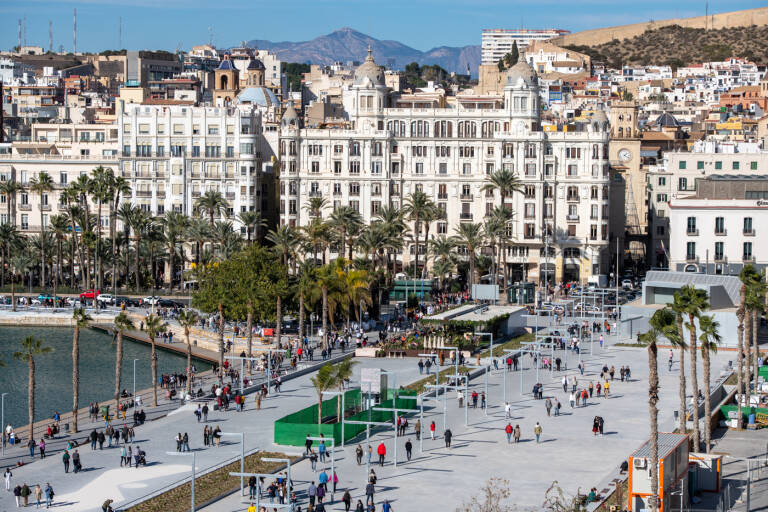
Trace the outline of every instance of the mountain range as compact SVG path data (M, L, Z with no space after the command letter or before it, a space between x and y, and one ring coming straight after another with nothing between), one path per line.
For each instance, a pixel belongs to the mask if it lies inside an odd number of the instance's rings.
M246 42L248 46L272 51L284 62L311 63L321 65L328 65L336 62L363 61L370 45L377 63L395 69L402 69L408 64L416 62L420 65L438 65L447 71L466 74L468 67L472 75L476 75L481 59L480 45L457 47L440 46L424 52L392 40L380 40L350 28L346 27L308 41L298 42L275 42L264 40L253 40Z

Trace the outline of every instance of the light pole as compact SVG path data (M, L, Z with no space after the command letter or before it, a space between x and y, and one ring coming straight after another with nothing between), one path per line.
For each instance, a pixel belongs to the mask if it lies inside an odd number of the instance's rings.
M2 429L2 441L0 450L4 457L4 449L6 441L5 423L4 420L4 402L5 396L9 394L7 392L0 395L0 426Z
M490 359L489 364L492 364L494 356L493 352L494 346L494 338L493 333L485 332L475 332L474 334L478 336L489 336L490 338Z
M192 456L191 479L191 512L195 512L195 476L196 456L195 452L166 452L166 455L173 456Z
M368 457L368 453L370 434L370 426L390 426L389 422L362 421L354 420L346 420L345 418L344 423L355 425L366 425L366 481L367 483L368 474L370 474L370 461Z
M240 465L240 472L243 473L244 471L244 432L239 433L229 432L222 432L219 434L223 437L224 436L231 436L240 437L241 450ZM242 475L240 478L240 487L241 495L245 494L244 493L244 480Z
M446 382L446 384L436 385L425 385L425 387L435 389L435 400L437 400L437 390L442 388L443 392L443 430L445 431L447 423L446 424L447 408L447 390L448 386Z
M372 410L386 412L393 411L394 442L394 465L395 469L397 466L398 426L397 420L400 414L404 412L411 412L415 413L420 411L417 409L413 409L399 408L397 407L389 408L376 407Z
M331 482L333 482L333 476L335 473L335 450L336 444L334 438L327 439L323 437L307 437L307 439L315 441L325 442L330 441L331 443ZM334 496L335 492L331 492L331 501L334 502Z
M136 362L140 359L133 359L133 397L134 407L136 407Z
M344 423L343 419L345 415L345 392L341 391L323 391L322 394L324 397L325 395L332 396L341 396L341 410L340 414L341 418L337 418L337 421L341 420L341 447L344 448L345 438L345 434ZM313 439L312 437L308 439ZM335 444L335 438L334 441Z
M287 465L287 503L283 504L269 504L270 508L288 508L293 506L290 502L290 497L292 493L291 472L291 460L287 458L262 458L261 461L268 462L281 462ZM229 476L240 476L241 478L248 477L256 477L257 484L256 503L257 510L261 509L260 503L261 487L258 479L261 477L274 477L274 473L256 473L230 472Z

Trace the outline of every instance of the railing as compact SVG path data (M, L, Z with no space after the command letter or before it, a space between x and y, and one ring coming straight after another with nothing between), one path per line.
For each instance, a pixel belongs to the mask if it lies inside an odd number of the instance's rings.
M580 200L580 199L578 195L568 195L567 197L567 201L570 202L579 202Z
M447 199L447 194L441 193L438 194L438 199Z
M46 205L41 205L40 207L42 211L50 211L51 209L51 205L49 204L44 204Z
M699 261L699 260L698 256L692 255L686 255L686 262L689 263L698 263Z
M18 209L21 211L31 211L31 205L27 204L20 204L19 206L18 204Z
M727 230L725 229L721 229L723 230L715 230L715 236L727 236Z
M142 190L135 190L134 193L136 197L152 197L152 191Z
M750 262L754 263L755 261L755 256L750 254L751 255L745 255L747 254L743 255L743 260L746 264L746 262Z
M471 213L467 213L464 212L460 213L460 220L472 220L473 218L473 214Z
M686 234L689 236L698 236L699 234L699 230L697 229L689 229L691 228L687 229Z
M473 194L460 194L460 199L463 201L472 201L473 199Z
M755 232L754 229L746 229L744 230L743 231L743 235L746 236L755 236Z
M191 197L194 198L199 198L201 195L200 191L192 191L191 193Z
M572 222L578 222L579 220L579 215L574 215L571 214L567 215L567 221Z

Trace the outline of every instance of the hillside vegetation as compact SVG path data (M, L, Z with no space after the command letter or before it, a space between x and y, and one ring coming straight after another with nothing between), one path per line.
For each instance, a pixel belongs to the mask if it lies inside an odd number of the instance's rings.
M590 55L594 61L600 61L616 69L622 65L669 65L675 68L708 61L720 61L732 56L746 58L760 64L768 64L768 26L754 26L706 30L673 25L648 31L638 36L622 40L615 39L609 42L593 46L571 45L566 48Z

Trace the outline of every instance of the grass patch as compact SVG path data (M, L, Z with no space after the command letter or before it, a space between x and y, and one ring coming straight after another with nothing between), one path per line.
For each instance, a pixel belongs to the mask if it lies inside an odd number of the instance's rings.
M613 346L621 347L640 348L644 348L648 346L640 343L614 343Z
M625 479L620 485L621 493L613 492L606 501L597 508L596 511L605 512L612 510L612 507L616 506L620 510L626 510L628 499L628 479ZM615 486L611 488L616 490Z
M414 382L404 387L405 390L415 391L419 394L427 390L424 386L435 383L435 374L433 373L429 375L429 376ZM438 382L443 383L447 382L449 377L455 374L455 366L450 366L444 369L439 372ZM458 368L459 374L465 374L468 369L464 366L459 366Z
M736 372L734 372L728 377L724 383L726 385L737 385L738 383L738 376Z
M229 472L240 472L240 460L233 463L201 476L195 480L195 504L198 506L225 493L239 490L239 478L229 476ZM182 485L128 509L131 512L186 512L190 509L191 487L189 482ZM245 458L244 468L246 473L272 473L282 464L273 462L263 462L261 458L286 458L285 454L270 452L258 452Z
M502 344L494 345L493 352L493 357L499 357L503 355L505 350L512 350L520 348L522 343L527 342L535 342L535 334L531 333L525 333ZM490 349L483 351L480 355L482 358L490 356Z

